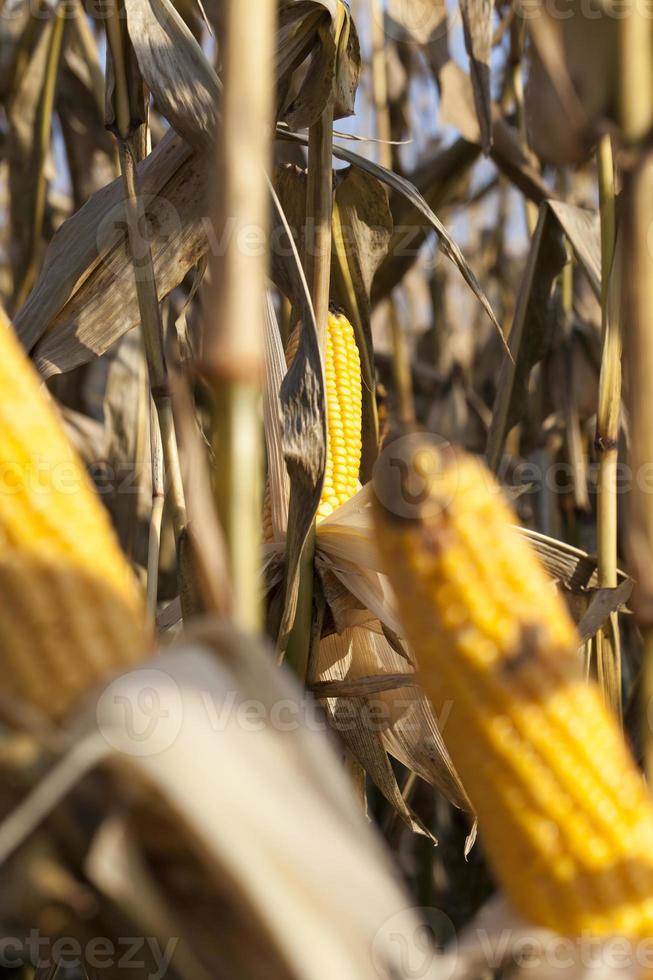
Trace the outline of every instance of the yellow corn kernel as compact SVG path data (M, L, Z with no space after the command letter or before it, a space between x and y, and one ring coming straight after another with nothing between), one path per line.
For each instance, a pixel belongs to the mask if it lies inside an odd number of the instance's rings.
M359 479L362 445L362 389L360 359L353 328L344 314L332 310L328 317L325 351L325 372L327 415L327 457L324 482L317 514L318 521L324 519L360 489ZM273 538L269 484L266 488L263 511L263 537L267 542ZM300 336L298 327L290 337L286 351L286 363L290 368L298 349Z
M567 935L616 933L635 937L653 935L653 805L616 722L606 708L596 686L585 683L577 653L578 638L565 606L527 542L511 526L515 519L486 467L469 455L440 450L425 440L418 457L407 448L406 476L423 480L424 491L408 516L399 485L389 495L387 485L374 504L378 546L396 596L400 617L418 660L423 684L438 712L448 708L442 734L466 790L478 814L479 831L495 873L519 913L537 924Z
M135 579L117 543L106 512L73 449L68 442L51 403L40 389L39 380L4 315L0 313L0 657L3 697L27 704L55 720L64 715L88 690L112 672L147 655L151 642L144 607Z

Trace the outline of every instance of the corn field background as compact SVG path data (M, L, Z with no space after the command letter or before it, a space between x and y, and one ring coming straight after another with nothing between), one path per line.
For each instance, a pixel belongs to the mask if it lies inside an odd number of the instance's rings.
M653 15L639 0L0 0L0 978L318 980L647 977L653 969L653 810L646 788L653 772Z

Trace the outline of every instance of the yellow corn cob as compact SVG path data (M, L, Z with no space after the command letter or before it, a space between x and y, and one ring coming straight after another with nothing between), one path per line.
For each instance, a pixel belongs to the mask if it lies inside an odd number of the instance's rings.
M361 459L362 394L360 359L352 325L343 313L329 312L325 349L325 374L328 430L327 437L327 455L324 483L316 520L323 520L355 494L360 487L358 479ZM286 351L286 363L290 368L299 346L299 327L290 336ZM264 540L271 540L272 528L268 486L264 503Z
M1 697L27 704L54 719L60 718L84 693L108 674L148 654L150 640L143 603L130 569L119 548L107 516L83 468L67 440L54 411L41 389L36 375L5 317L0 311L0 664L2 668Z
M377 484L375 514L379 549L397 598L400 617L418 660L423 683L443 724L443 738L478 815L480 835L496 875L519 913L533 922L563 934L653 936L653 806L616 723L607 710L596 687L585 683L577 655L578 637L563 602L526 541L511 527L512 515L491 475L474 457L440 450L423 440L415 450L402 452L401 463L405 465L403 494L398 486Z

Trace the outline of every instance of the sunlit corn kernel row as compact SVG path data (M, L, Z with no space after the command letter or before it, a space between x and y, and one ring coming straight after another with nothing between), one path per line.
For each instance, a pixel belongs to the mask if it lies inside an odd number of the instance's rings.
M63 716L89 689L113 671L148 654L151 642L143 602L132 572L119 547L106 512L65 435L53 407L40 388L38 377L3 315L0 325L0 612L0 657L5 695L55 718Z
M360 487L359 479L362 445L361 437L362 423L362 390L360 357L352 325L343 313L329 312L324 356L327 412L327 454L324 482L316 519L322 521L353 496ZM269 483L265 493L263 512L263 537L267 542L273 537ZM288 368L292 364L299 345L299 328L290 336L286 351L286 361Z
M412 478L423 481L426 491L410 517L405 517L405 500L375 502L378 544L396 595L401 620L419 663L423 683L443 724L444 741L478 815L480 835L496 874L519 913L535 923L571 935L587 931L593 934L653 935L653 806L620 732L595 687L585 683L576 651L578 640L566 608L528 544L511 526L514 518L487 470L470 455L444 453L426 442L407 460Z

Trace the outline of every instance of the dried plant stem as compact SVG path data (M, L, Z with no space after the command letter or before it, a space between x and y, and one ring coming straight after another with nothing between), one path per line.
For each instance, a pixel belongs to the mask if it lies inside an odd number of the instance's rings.
M332 160L333 136L333 108L330 104L309 131L305 272L314 309L320 348L324 352L329 302L333 197ZM304 545L300 565L300 578L295 621L288 640L286 658L301 678L305 678L310 649L313 609L315 530L314 525Z
M571 365L571 334L573 319L574 264L571 243L567 242L568 259L561 273L561 300L565 321L565 342L559 353L560 370L568 382L563 384L562 398L567 447L572 473L574 507L583 510L589 510L588 479L587 467L583 450L583 443L578 412L572 392Z
M138 179L133 151L128 140L121 140L119 148L121 169L125 191L124 199L132 260L137 256L142 260L134 269L142 332L151 391L156 409L159 424L166 479L171 505L171 516L177 540L186 524L186 511L178 450L163 347L163 331L150 243L143 236L146 220L142 199L138 192Z
M653 63L651 55L653 30L653 25L647 11L642 9L636 0L630 0L622 6L619 23L619 51L620 55L619 74L620 83L619 100L622 131L626 142L634 145L648 134L653 122L653 104L651 98L653 87Z
M143 143L143 132L132 135L134 128L131 113L123 33L116 1L110 0L106 25L107 37L113 65L115 90L114 95L115 124L124 192L124 203L128 237L134 272L142 335L150 389L157 416L157 425L151 427L152 471L153 498L148 547L148 580L147 593L150 610L155 611L158 588L158 563L162 502L158 491L168 489L175 538L178 542L187 521L186 508L164 351L163 330L151 247L146 231L148 223L140 193L134 145Z
M76 0L72 22L72 28L76 36L82 52L84 61L88 69L91 85L91 93L96 103L100 116L104 115L105 105L105 82L104 75L99 63L97 45L93 32L87 19L82 0Z
M391 294L389 301L389 320L391 328L393 353L393 370L398 402L397 411L397 420L403 426L413 426L416 421L413 392L411 361L407 341L397 311L394 298Z
M36 143L37 158L36 167L36 185L34 194L29 251L24 274L16 295L15 306L20 307L25 300L34 283L38 269L40 245L45 212L47 184L45 172L45 164L51 139L52 120L57 79L61 59L66 13L65 3L60 2L56 8L51 29L38 120L38 133Z
M108 0L106 15L106 33L113 66L115 91L113 100L114 104L116 131L122 140L128 139L131 127L131 114L127 71L123 41L122 28L117 4L118 0Z
M371 11L373 58L372 64L373 70L373 91L376 114L377 136L380 142L377 147L378 162L388 169L392 169L393 163L391 140L391 121L388 103L387 66L386 56L383 6L380 0L371 0Z
M522 147L529 158L531 157L528 142L526 123L522 66L522 58L524 43L525 26L521 17L517 16L513 20L510 27L510 89L513 97L517 126ZM532 235L537 224L538 214L538 206L531 201L525 200L524 204L526 220L529 234Z
M149 529L147 569L147 602L148 610L154 620L156 615L158 591L158 579L161 533L165 496L165 478L160 429L155 407L151 402L150 409L150 443L152 463L152 505Z
M628 156L624 156L622 192L620 196L620 266L624 340L629 383L627 387L629 414L632 482L629 495L628 550L631 571L636 581L633 606L644 640L642 655L642 740L646 772L649 782L653 782L653 736L649 723L649 700L653 692L653 574L651 558L653 551L653 498L647 474L653 465L653 422L650 409L650 393L653 374L653 259L650 246L650 229L653 222L653 156L641 146L649 134L653 120L653 103L651 83L652 25L648 13L632 0L619 23L621 63L619 76L621 121L624 141L629 148Z
M597 527L598 575L600 587L613 588L617 587L617 482L618 442L620 423L622 342L620 321L614 310L609 308L609 287L615 251L615 197L613 157L610 137L606 135L601 139L597 152L597 165L600 201L602 286L601 293L602 319L602 354L599 387L596 442L599 465L597 495ZM596 634L598 676L607 702L617 715L621 717L621 662L617 614L612 614L608 626Z
M227 0L223 5L224 26L222 52L224 83L218 132L214 219L218 235L232 221L237 225L223 254L213 256L211 289L205 309L205 371L213 387L214 408L212 437L216 461L215 488L218 513L225 533L233 599L233 617L237 625L248 631L259 631L262 621L260 570L262 492L262 458L261 398L266 290L269 197L266 177L271 157L274 31L276 5L273 0ZM251 240L252 228L261 238L255 247L240 244Z

